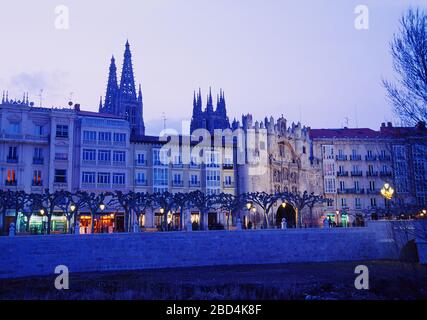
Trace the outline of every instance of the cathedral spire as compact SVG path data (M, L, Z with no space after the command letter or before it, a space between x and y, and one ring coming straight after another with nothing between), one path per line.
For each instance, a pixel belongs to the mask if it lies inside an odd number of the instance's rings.
M120 84L119 93L121 101L136 101L137 98L135 90L135 85L133 69L132 62L132 57L130 49L129 41L126 41L124 57L123 65Z
M139 84L138 99L138 101L142 101L142 91L141 84Z
M115 112L118 92L117 77L117 70L114 56L112 56L109 70L109 74L106 94L105 99L104 107L99 110L100 112L113 113Z
M209 94L207 98L207 103L206 110L208 113L212 113L213 111L213 105L212 96L211 87L209 90Z
M99 110L102 110L103 107L102 102L102 94L100 97L99 108Z

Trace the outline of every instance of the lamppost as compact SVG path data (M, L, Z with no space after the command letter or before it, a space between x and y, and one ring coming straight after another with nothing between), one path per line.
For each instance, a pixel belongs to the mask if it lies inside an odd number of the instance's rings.
M336 225L338 225L340 216L340 211L338 210L336 210Z
M39 211L40 214L42 218L42 225L41 232L43 235L46 229L46 224L44 218L45 212L44 208L41 208Z
M394 190L389 183L385 183L383 187L382 187L380 191L382 196L385 198L388 212L388 216L390 216L390 203L386 201L391 201L391 198L392 200L394 194Z
M252 217L253 216L252 220L253 220L252 226L253 224L253 229L256 229L256 212L257 210L255 206L253 208L252 206L251 212L253 213Z
M248 202L246 205L247 210L249 214L249 218L250 216L250 214L252 206L253 206L251 202ZM245 226L247 229L247 222L246 224L245 222ZM246 222L246 218L245 221Z
M76 209L76 205L73 203L71 203L70 208L71 213L72 213L73 215ZM76 233L77 223L77 217L74 215L74 233ZM68 232L71 232L71 223L70 224L68 227L70 231ZM69 223L70 222L71 222L71 218L70 219Z

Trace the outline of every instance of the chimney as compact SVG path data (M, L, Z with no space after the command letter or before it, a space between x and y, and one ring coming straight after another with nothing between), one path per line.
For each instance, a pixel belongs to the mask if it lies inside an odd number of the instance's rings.
M383 123L385 122L381 123L381 127L385 127L385 123Z
M80 111L80 104L75 104L74 107L75 111Z
M387 127L391 128L392 126L393 128L392 122L387 122Z

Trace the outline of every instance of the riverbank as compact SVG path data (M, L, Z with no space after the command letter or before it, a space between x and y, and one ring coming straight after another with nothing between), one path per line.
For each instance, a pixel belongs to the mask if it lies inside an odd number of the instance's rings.
M52 299L75 300L100 299L121 299L130 300L135 299L198 300L225 299L278 300L345 299L357 300L388 299L410 300L415 299L427 299L427 266L391 261L364 261L360 262L342 262L308 263L261 265L225 266L110 272L70 273L70 289L59 291L54 288L55 276L0 280L0 299ZM370 279L370 290L356 290L353 282L357 276L354 272L356 266L362 264L368 266Z

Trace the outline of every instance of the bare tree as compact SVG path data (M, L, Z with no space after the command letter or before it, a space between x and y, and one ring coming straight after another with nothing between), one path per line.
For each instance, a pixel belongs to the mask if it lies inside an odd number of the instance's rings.
M387 91L387 96L394 108L394 111L406 125L413 125L422 121L427 122L427 16L424 11L409 9L405 15L400 19L400 29L398 34L395 34L390 46L394 69L397 74L397 85L384 79L383 84Z

